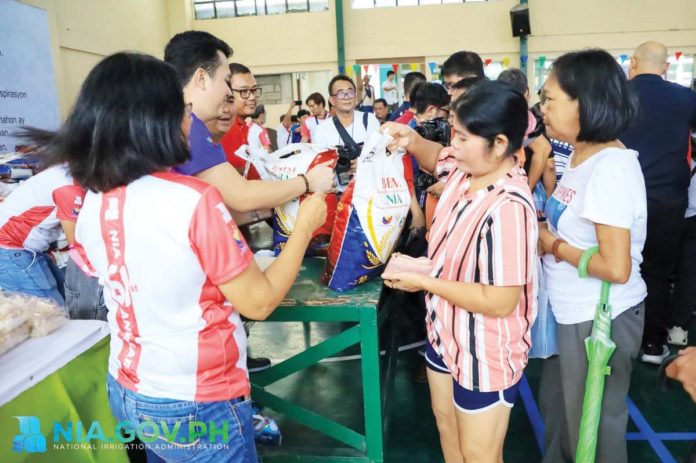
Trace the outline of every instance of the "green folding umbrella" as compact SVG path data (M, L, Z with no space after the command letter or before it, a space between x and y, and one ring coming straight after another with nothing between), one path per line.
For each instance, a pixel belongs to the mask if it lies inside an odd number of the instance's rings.
M585 341L588 360L588 370L583 405L583 413L580 426L578 447L576 453L576 463L594 463L596 456L596 450L602 406L605 378L611 371L608 362L616 347L615 343L611 339L611 307L609 303L609 294L611 283L602 280L600 301L597 305L591 334ZM585 251L580 260L578 268L580 278L587 278L588 274L587 269L590 258L599 252L599 247L594 247Z

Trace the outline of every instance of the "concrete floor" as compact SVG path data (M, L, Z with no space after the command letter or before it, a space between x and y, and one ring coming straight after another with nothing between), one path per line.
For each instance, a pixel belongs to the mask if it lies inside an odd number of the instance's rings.
M387 462L442 462L442 458L434 418L430 409L428 385L412 382L411 375L421 359L415 349L400 353L394 388L390 397L391 403L384 418L389 422L388 432L385 436L385 457ZM337 362L323 363L291 376L271 387L271 391L330 417L360 432L364 429L361 421L362 399L360 389L361 373L358 359ZM658 390L656 380L657 367L636 362L630 396L653 431L663 433L696 433L696 406L678 385L667 391ZM302 350L307 342L315 344L343 329L337 324L312 324L307 339L301 323L258 323L251 329L250 346L255 356L261 355L280 360ZM328 437L288 420L270 410L264 410L276 419L283 433L283 453L320 455L356 455L353 451ZM527 463L540 461L540 453L531 424L524 407L519 399L513 410L505 445L505 462L510 463ZM664 446L673 459L658 456L647 441L628 441L629 463L683 461L693 442L685 441L664 442ZM532 392L536 393L542 361L532 360L526 373ZM629 432L639 431L634 422L629 422ZM402 339L403 345L415 339ZM358 353L352 350L348 355Z

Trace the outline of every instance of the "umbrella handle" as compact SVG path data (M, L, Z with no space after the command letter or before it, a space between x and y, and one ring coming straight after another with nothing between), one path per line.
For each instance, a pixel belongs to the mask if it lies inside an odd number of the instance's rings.
M588 267L590 259L596 254L599 253L599 246L594 246L584 251L579 261L578 268L578 273L580 278L588 278ZM602 281L600 302L606 306L609 300L609 293L611 285L608 281Z
M599 246L594 246L584 251L579 261L578 267L578 271L579 277L584 279L588 277L588 267L590 259L596 254L599 253Z

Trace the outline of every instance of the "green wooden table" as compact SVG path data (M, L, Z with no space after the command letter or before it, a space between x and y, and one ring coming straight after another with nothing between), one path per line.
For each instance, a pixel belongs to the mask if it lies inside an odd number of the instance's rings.
M252 395L253 399L289 418L362 452L365 456L355 457L342 457L298 455L272 455L263 457L263 461L383 462L382 383L380 379L380 364L378 327L385 320L387 310L378 308L382 283L379 277L349 292L337 293L320 283L319 278L324 266L324 259L309 258L304 261L302 270L287 298L265 322L355 322L356 324L337 335L311 347L266 370L251 375ZM270 385L299 371L307 368L356 344L360 345L365 434L361 434L313 411L273 394L266 389ZM394 364L388 359L387 364Z

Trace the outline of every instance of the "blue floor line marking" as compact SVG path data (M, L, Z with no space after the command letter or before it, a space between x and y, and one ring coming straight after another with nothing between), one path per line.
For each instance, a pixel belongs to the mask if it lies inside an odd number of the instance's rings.
M630 417L634 421L640 432L632 432L626 433L626 441L647 441L651 446L662 463L677 463L677 462L663 443L665 441L689 441L696 440L696 433L692 432L656 432L652 429L647 421L633 401L627 396L627 404ZM544 424L537 405L526 377L523 374L520 384L519 390L522 402L532 426L536 442L543 457L545 452L544 443Z
M626 398L629 414L634 423L641 433L645 435L648 442L662 463L677 463L677 462L665 446L658 435L650 426L645 418L632 400L628 397Z
M671 433L654 433L662 442L669 441L692 441L696 440L696 433L681 432L675 432ZM643 433L639 432L632 432L626 434L626 441L646 441L647 439Z
M545 454L544 439L544 424L532 392L525 375L523 375L521 381L519 390L523 404L533 429L536 441L542 456Z

